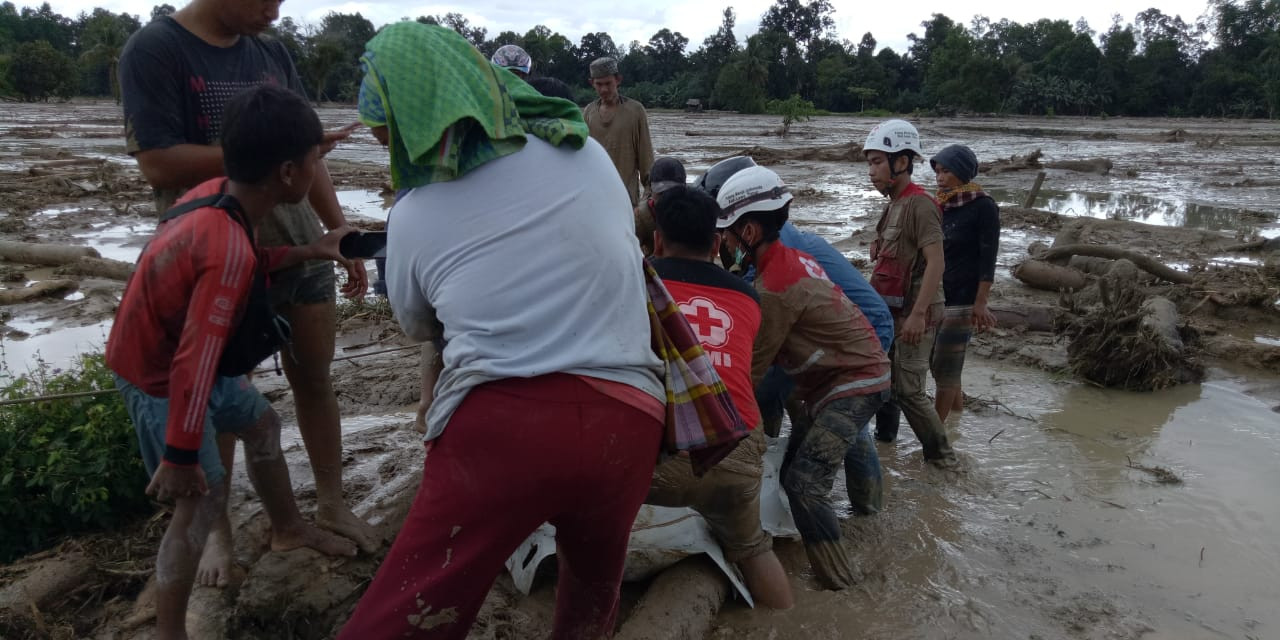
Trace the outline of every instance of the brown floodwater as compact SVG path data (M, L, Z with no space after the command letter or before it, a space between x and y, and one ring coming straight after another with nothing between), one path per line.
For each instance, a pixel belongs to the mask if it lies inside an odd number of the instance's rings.
M948 425L966 469L959 473L937 471L922 464L919 448L907 431L895 445L880 445L888 492L884 513L847 521L845 530L863 579L858 588L842 593L815 591L806 569L793 577L797 609L779 613L729 606L717 620L726 638L1046 638L1271 638L1280 636L1280 540L1280 502L1274 495L1280 479L1280 416L1270 408L1280 401L1280 380L1213 370L1210 381L1151 394L1103 390L1005 363L970 360L965 373L965 391L1004 405L962 414ZM782 543L779 551L799 568L807 566L798 544ZM1167 468L1180 482L1163 483L1135 466Z
M927 468L906 425L897 444L880 446L888 491L885 512L845 523L862 583L841 594L814 590L800 544L780 540L778 550L793 572L798 607L788 612L757 611L731 602L717 618L717 638L1280 638L1280 522L1280 380L1260 373L1211 369L1206 382L1155 393L1112 392L1012 364L970 357L965 376L965 392L1000 403L960 414L949 425L965 467L959 474ZM1052 170L1036 205L1066 214L1273 236L1280 232L1273 204L1280 200L1280 169L1274 159L1280 131L1273 123L1252 122L1054 118L964 119L919 121L927 152L958 141L971 145L983 160L1042 150L1046 160L1112 159L1116 166L1107 176ZM656 151L685 161L692 178L718 160L757 144L786 152L860 141L875 120L844 117L821 118L797 125L785 140L760 134L779 125L777 117L657 112L650 115ZM0 106L0 170L22 169L37 154L58 150L126 163L115 104ZM795 160L773 165L801 193L792 212L797 224L835 241L872 222L885 200L867 184L864 164ZM5 322L32 337L0 339L10 367L21 371L38 353L58 365L82 346L98 344L109 329L109 317L65 325L25 306ZM145 238L135 217L86 229L68 241L90 244L119 259L131 259ZM1021 203L1035 173L1024 171L981 179L1002 204ZM364 132L334 151L335 160L381 165L386 153ZM349 212L384 218L387 201L374 191L344 189L341 198ZM1002 238L1002 264L1045 235L1033 229L1007 232ZM352 108L321 108L327 126L353 121ZM1248 327L1245 332L1280 344L1280 329ZM51 207L42 216L74 215L81 203ZM1167 469L1180 482L1164 483L1142 467ZM1165 131L1186 130L1181 142L1159 142ZM932 183L928 164L917 166L917 182ZM1194 140L1216 137L1223 143L1199 147ZM864 254L865 248L849 247L849 256Z

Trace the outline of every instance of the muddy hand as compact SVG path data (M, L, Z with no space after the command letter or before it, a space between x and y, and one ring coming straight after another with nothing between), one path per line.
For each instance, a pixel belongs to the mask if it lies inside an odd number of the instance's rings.
M157 469L146 489L145 493L162 501L169 501L177 498L203 496L208 494L208 488L204 472L199 465L185 466L176 466L162 463Z

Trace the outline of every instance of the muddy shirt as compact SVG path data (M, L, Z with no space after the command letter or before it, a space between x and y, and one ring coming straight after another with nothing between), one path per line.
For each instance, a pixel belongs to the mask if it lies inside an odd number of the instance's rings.
M998 206L992 198L984 196L966 204L946 209L943 214L942 227L945 238L944 243L945 266L943 282L947 306L966 306L975 304L979 282L993 282L998 252L1000 229Z
M944 301L944 294L941 282L935 292L920 292L926 264L921 248L944 241L940 209L931 196L916 184L911 183L903 193L888 204L877 225L877 234L881 244L879 260L895 260L910 265L912 280L901 312L904 317L911 312L917 299L922 295L930 296L931 304L941 305ZM940 320L941 315L930 312L930 319L935 322Z
M215 145L219 143L224 105L230 98L245 89L265 83L281 84L305 97L304 89L288 52L279 40L243 35L230 48L210 45L167 15L144 26L127 41L120 58L119 73L125 124L126 147L129 154L186 144ZM308 244L324 234L314 210L305 202L280 206L260 226L260 242L265 246ZM173 205L181 190L154 190L157 215ZM333 269L323 261L311 261L306 269Z
M600 143L608 153L631 198L631 204L634 208L639 201L640 186L649 186L649 171L654 161L654 157L646 111L640 103L634 100L619 96L619 104L607 117L603 112L600 98L584 107L584 118L589 127L590 135Z
M106 347L106 363L115 373L150 396L170 399L165 445L184 452L194 452L200 448L210 394L217 376L217 366L228 338L240 320L258 262L262 260L269 266L284 256L285 248L255 252L243 227L220 209L208 207L188 213L161 225L138 259L137 269L126 285ZM217 177L194 188L183 197L182 201L219 193L225 180Z
M759 259L759 273L754 285L761 298L762 322L752 356L752 380L758 384L771 364L777 363L796 381L797 391L815 415L826 403L839 398L870 394L888 389L890 385L889 361L871 324L839 287L832 282L814 257L774 241Z

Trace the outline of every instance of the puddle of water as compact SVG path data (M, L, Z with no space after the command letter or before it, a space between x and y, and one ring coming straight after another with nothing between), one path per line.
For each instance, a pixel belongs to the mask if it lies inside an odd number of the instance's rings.
M1254 337L1254 341L1261 344L1272 346L1280 347L1280 338L1276 338L1264 336L1259 335Z
M1058 191L1041 191L1034 207L1065 215L1106 219L1129 220L1153 225L1185 227L1209 230L1250 231L1265 229L1276 232L1280 230L1268 228L1276 223L1274 215L1246 209L1216 206L1179 199L1164 200L1130 193L1118 192L1103 193ZM1021 204L1024 194L1012 190L992 189L990 194L1002 203Z
M373 190L354 189L350 190L340 190L336 192L338 200L344 211L366 217L386 221L392 199L381 196L379 191Z
M122 224L110 222L94 223L92 231L77 233L73 235L81 244L94 248L102 257L132 263L136 261L143 247L152 235L152 226L148 225L143 232L137 224Z
M22 375L34 369L38 359L56 367L66 367L82 354L103 350L112 322L106 321L82 327L65 327L55 328L55 320L30 321L17 318L6 322L8 326L30 334L27 338L16 339L0 336L0 350L4 366L13 375ZM0 370L0 384L5 375Z

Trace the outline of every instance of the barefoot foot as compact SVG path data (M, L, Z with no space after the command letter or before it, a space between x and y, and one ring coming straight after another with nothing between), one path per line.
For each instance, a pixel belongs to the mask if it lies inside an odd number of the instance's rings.
M196 573L196 584L201 586L222 588L227 586L231 580L233 560L233 545L229 530L221 527L215 527L209 534Z
M272 551L287 551L302 547L310 548L329 556L355 556L357 552L356 544L345 538L323 530L304 522L294 529L272 533L271 547Z
M337 508L329 508L322 505L317 507L316 520L317 526L331 531L354 541L364 553L374 553L381 547L383 541L374 528L366 522L356 516L344 505Z

